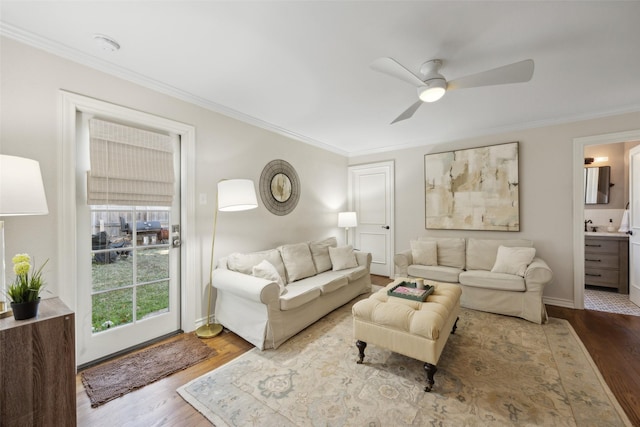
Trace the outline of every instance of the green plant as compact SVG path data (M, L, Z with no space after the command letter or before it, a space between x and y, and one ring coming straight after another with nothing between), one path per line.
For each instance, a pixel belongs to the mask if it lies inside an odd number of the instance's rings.
M8 287L7 294L13 303L21 303L34 301L38 299L41 292L44 288L45 283L42 277L42 269L47 264L48 260L44 262L41 266L30 275L29 273L32 268L30 255L26 254L16 254L12 259L14 266L14 271L16 278L12 284Z

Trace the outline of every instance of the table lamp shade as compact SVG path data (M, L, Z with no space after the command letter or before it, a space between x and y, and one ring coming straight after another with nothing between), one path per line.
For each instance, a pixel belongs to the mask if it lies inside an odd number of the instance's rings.
M257 208L258 204L254 184L252 180L246 179L230 179L228 180L223 180L218 183L218 209L221 211L239 211Z
M352 227L356 227L357 225L357 217L356 212L340 212L338 215L338 227L345 227L347 228Z
M39 164L37 161L20 157L5 155L0 155L0 216L44 215L49 213Z

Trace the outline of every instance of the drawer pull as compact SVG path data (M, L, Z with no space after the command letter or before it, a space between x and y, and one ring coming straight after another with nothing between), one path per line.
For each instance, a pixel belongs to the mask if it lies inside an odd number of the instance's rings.
M599 259L585 259L585 261L594 262L601 262L601 260Z
M601 277L601 274L593 274L585 273L585 276L596 277Z
M585 246L590 247L601 247L601 245L599 244L585 244Z

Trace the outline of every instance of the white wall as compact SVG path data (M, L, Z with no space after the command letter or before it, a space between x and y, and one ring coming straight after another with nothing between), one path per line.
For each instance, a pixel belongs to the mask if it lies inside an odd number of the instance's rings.
M297 170L301 184L301 195L297 208L290 214L282 217L271 214L261 203L257 210L234 213L219 213L216 243L217 258L231 252L265 249L284 243L291 243L334 235L340 239L342 230L337 228L337 212L346 208L347 158L238 121L36 49L7 38L0 38L0 153L31 158L40 161L50 214L39 217L5 217L7 263L10 268L10 257L19 252L28 252L39 260L51 259L44 274L54 295L66 284L58 283L58 271L65 268L65 254L57 254L57 240L74 237L59 235L60 165L61 124L59 90L65 90L193 125L196 129L196 194L205 193L209 204L200 206L196 197L196 225L199 241L184 243L200 245L201 286L208 281L212 225L216 183L222 178L251 178L257 187L261 171L268 162L275 159L285 159ZM13 278L9 270L8 280Z
M409 241L420 235L493 238L524 238L533 240L538 254L547 261L554 273L553 283L545 289L546 300L560 305L573 306L573 232L574 228L572 207L573 189L572 173L573 169L573 138L638 129L640 125L640 112L617 116L467 139L429 147L420 147L385 153L350 158L350 165L386 160L395 160L396 182L395 240L396 251L409 249ZM520 212L521 232L494 232L447 230L426 230L424 218L424 154L503 143L519 140Z

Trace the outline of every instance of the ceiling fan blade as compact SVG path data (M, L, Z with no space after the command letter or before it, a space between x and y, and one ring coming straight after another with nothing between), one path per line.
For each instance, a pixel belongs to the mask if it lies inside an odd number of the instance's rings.
M456 89L495 85L526 82L532 79L534 68L534 61L530 59L518 62L464 77L459 78L452 81L448 82L447 89L452 90Z
M419 100L413 104L394 120L391 123L391 124L411 118L418 109L423 103L423 102Z
M404 81L415 86L420 86L425 85L423 81L409 70L393 59L388 57L383 57L375 60L370 64L370 68L376 71L381 72Z

